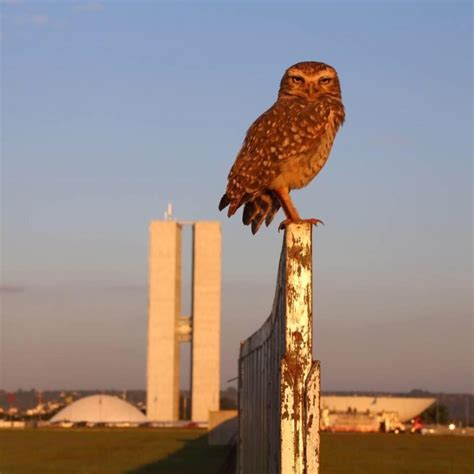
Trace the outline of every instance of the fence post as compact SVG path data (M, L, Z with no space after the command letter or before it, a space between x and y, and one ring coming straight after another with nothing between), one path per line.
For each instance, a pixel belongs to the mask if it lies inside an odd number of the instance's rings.
M319 474L320 370L319 362L312 360L312 226L308 223L290 224L285 231L272 312L261 328L242 343L239 360L239 441L238 472L245 474Z

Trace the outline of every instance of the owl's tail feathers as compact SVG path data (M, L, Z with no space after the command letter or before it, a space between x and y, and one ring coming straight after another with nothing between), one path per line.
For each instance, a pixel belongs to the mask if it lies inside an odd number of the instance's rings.
M227 193L222 196L219 205L219 209L220 211L229 206L227 214L230 218L238 209L242 205L249 199L249 194L245 194L238 199L231 200Z
M219 207L218 205L219 211L221 211L230 204L230 200L226 193L222 196L222 197L219 203Z
M239 207L245 204L243 213L242 220L245 225L251 224L251 228L253 235L257 232L264 221L267 227L269 226L280 207L280 202L276 196L272 193L267 193L265 194L261 194L252 198L250 194L246 194L239 199L231 200L227 194L224 194L221 199L219 205L219 210L222 210L228 206L230 206L227 213L229 218L237 211Z
M251 228L253 235L257 232L264 221L265 221L266 226L270 225L276 213L280 207L280 203L276 197L271 194L262 194L248 201L245 205L242 220L245 225L251 224Z

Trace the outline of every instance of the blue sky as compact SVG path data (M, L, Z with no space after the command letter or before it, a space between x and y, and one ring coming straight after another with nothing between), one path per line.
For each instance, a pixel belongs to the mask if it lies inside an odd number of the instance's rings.
M160 218L170 201L179 220L220 219L223 226L222 382L236 375L238 343L261 324L270 311L281 240L275 225L252 236L238 216L229 221L216 208L225 187L227 174L250 123L274 101L282 72L299 60L321 60L334 66L340 74L347 121L339 134L327 167L309 187L293 194L301 215L322 218L327 225L315 232L315 356L323 361L323 389L472 391L472 7L470 2L214 2L34 2L11 0L1 2L2 28L2 354L0 386L7 388L139 388L145 386L146 306L148 222ZM13 285L24 291L6 291Z

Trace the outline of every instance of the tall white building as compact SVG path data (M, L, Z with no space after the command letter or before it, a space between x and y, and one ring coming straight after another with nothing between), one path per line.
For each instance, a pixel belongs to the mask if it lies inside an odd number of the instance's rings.
M207 421L209 410L219 410L220 373L221 254L221 231L219 222L197 222L193 223L192 280L192 294L191 315L181 315L181 242L182 224L175 221L152 221L150 225L149 269L149 297L147 375L147 418L151 421L175 421L179 419L180 361L180 342L191 342L191 421Z

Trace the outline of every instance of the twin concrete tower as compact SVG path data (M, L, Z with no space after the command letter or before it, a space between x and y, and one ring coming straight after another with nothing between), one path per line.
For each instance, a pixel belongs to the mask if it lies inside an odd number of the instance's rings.
M180 368L180 342L191 342L191 420L198 422L208 421L209 410L219 410L220 376L221 246L221 231L219 222L196 222L192 224L193 237L192 258L192 292L191 315L181 315L181 282L182 228L184 224L174 221L152 221L150 225L149 274L148 362L147 367L147 418L151 421L173 422L179 420Z

